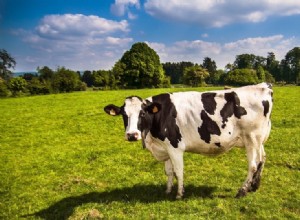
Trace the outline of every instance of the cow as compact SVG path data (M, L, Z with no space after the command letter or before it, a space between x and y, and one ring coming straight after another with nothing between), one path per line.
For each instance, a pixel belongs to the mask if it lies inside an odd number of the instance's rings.
M267 83L260 83L260 84L222 90L205 92L193 92L195 91L184 92L166 93L143 99L137 96L127 97L123 105L119 107L113 104L107 105L103 110L108 114L113 116L122 115L125 129L125 139L128 141L136 141L141 139L144 147L148 149L157 160L165 162L165 172L167 176L167 186L166 193L170 193L172 189L174 174L177 179L178 188L176 198L179 199L183 197L184 190L183 181L183 173L184 167L183 156L184 152L189 152L207 155L218 155L226 152L235 146L242 147L246 149L248 163L248 173L245 181L236 195L237 198L243 197L249 192L254 192L259 188L262 172L266 158L265 150L263 145L269 137L271 126L270 116L273 104L273 94L272 85Z

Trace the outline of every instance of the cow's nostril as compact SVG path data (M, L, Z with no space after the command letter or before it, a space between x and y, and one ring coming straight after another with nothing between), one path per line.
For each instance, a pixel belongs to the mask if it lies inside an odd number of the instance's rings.
M138 133L128 133L127 136L128 141L137 141L138 139Z

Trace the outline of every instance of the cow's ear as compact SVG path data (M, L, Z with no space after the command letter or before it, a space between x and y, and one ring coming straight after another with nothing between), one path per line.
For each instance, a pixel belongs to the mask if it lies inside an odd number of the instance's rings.
M112 116L116 116L120 114L121 110L120 107L118 107L112 104L109 104L111 105L106 105L108 106L104 107L104 111L108 114Z
M155 114L161 110L161 104L157 103L149 103L147 106L147 110L146 108L147 112L149 112L151 114Z

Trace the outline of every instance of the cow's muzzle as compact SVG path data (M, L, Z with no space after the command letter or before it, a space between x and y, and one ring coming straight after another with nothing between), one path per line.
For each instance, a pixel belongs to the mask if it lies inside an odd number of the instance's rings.
M128 133L126 134L128 142L129 141L137 141L139 139L139 135L136 131L135 133Z

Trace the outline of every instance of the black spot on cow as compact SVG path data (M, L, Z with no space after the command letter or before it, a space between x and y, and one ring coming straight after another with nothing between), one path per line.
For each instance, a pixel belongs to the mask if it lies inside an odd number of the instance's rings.
M213 115L216 109L216 106L217 104L214 98L215 98L216 94L217 93L203 93L201 96L201 100L203 104L203 106L206 112L207 112L211 115Z
M271 92L271 95L272 99L271 99L273 103L274 101L273 96L273 92Z
M264 108L264 116L266 117L269 111L270 105L268 100L264 101L262 101L262 104Z
M229 120L227 119L233 115L239 119L242 118L240 117L247 114L247 113L244 107L240 106L240 101L238 96L235 92L231 92L229 93L225 93L224 97L226 101L226 102L220 113L222 117L222 128L225 128L226 126L226 122Z
M214 144L218 147L221 147L221 143L216 143Z
M171 101L170 94L160 94L162 95L153 96L152 99L153 103L157 103L161 104L161 110L157 113L153 115L152 125L151 126L150 131L153 137L157 138L163 141L167 138L170 142L173 147L176 148L178 147L178 143L180 142L182 137L179 128L176 123L177 111L174 105Z
M198 128L198 131L202 140L203 140L207 143L210 143L211 137L211 135L215 134L216 135L220 135L221 133L220 129L215 121L212 120L203 109L201 112L201 118L203 122L201 126L201 127Z

